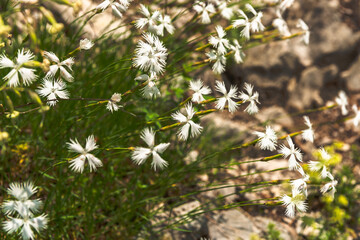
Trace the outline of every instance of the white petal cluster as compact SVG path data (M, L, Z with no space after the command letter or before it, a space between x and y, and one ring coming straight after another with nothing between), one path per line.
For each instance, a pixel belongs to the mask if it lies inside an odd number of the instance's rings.
M66 59L66 60L60 62L59 58L52 52L50 52L44 51L44 56L52 62L54 63L54 64L50 66L50 68L45 77L48 78L55 77L55 76L59 70L60 72L60 76L67 81L72 82L74 78L73 77L69 72L70 71L72 71L72 66L74 63L74 58L71 57Z
M250 20L249 19L245 13L240 9L239 11L238 9L238 13L241 17L241 18L234 21L233 20L233 24L234 28L243 27L243 29L240 34L242 38L243 37L247 39L250 39L250 31L255 32L263 31L265 28L261 22L261 17L262 19L263 13L261 12L257 12L250 4L246 4L245 7L254 15L250 22Z
M92 135L86 139L86 144L84 149L79 143L77 139L74 140L70 139L70 142L66 143L68 144L68 149L73 152L79 153L81 155L70 161L70 166L69 166L73 171L82 173L84 169L86 159L88 161L90 169L90 172L98 170L97 169L97 168L102 166L103 165L100 159L99 159L92 154L90 154L90 152L98 148L98 147L95 142L94 136Z
M16 87L20 85L20 75L24 85L30 85L37 77L35 74L35 70L33 69L27 68L22 65L29 62L34 59L34 57L33 53L28 50L20 49L22 50L18 50L17 56L15 62L14 62L4 55L5 54L0 55L0 69L5 68L12 68L12 70L3 78L6 82L7 80L10 87Z
M249 102L249 104L244 111L248 112L249 114L253 114L258 113L259 109L257 105L255 104L260 104L259 100L258 99L259 95L258 92L253 92L253 87L251 84L245 83L245 85L244 87L247 94L243 92L241 92L239 97L242 101L247 102Z
M230 45L231 50L234 52L234 59L237 64L238 62L238 64L243 62L245 57L245 53L243 51L241 46L238 41L238 40L234 39L236 40L233 40L233 45Z
M263 15L262 11L258 12L249 4L246 4L245 7L255 16L252 19L250 27L253 32L265 31L264 30L265 28L261 22L261 19Z
M295 180L290 181L291 187L292 185L292 190L293 194L297 192L300 192L304 194L306 198L308 196L307 187L307 181L309 181L309 175L305 173L302 167L301 167L297 169L301 174L302 176L303 177Z
M121 101L121 94L117 93L114 93L108 102L106 107L109 111L114 112L114 111L118 111L121 106L121 105L117 104Z
M185 106L186 116L179 111L175 113L174 113L170 116L175 120L183 124L179 130L178 135L180 139L186 141L189 136L189 132L191 137L195 137L199 135L201 132L203 128L198 124L192 121L192 119L195 113L196 113L191 103L189 103Z
M175 30L174 26L172 25L172 21L170 17L171 16L165 15L164 16L159 12L161 11L154 11L152 14L147 7L142 4L140 4L140 11L143 16L144 14L144 17L139 19L135 22L135 27L139 28L137 29L143 29L146 25L149 32L162 36L164 35L164 31L165 29L168 33L173 34Z
M140 4L140 10L141 14L145 16L144 18L141 18L136 21L135 25L138 29L142 29L143 28L147 25L148 27L148 31L156 34L158 30L157 29L157 23L161 14L159 11L156 11L151 14L148 8L142 4Z
M200 15L201 15L201 23L203 24L207 24L211 23L210 15L208 14L212 14L215 13L215 9L214 5L210 3L206 4L206 3L200 1L196 1L193 7L194 10Z
M340 91L338 96L335 99L336 103L341 107L341 111L342 115L347 115L348 113L347 107L348 105L348 99L346 93L344 91Z
M239 104L233 100L234 97L234 99L238 98L238 92L237 94L238 88L235 86L231 85L229 92L226 90L225 83L222 81L216 81L216 84L215 89L219 92L223 94L224 95L216 100L216 108L222 110L225 108L227 102L229 112L233 113L234 112L238 109Z
M282 154L284 158L289 158L289 162L288 160L289 165L289 169L292 170L297 169L301 167L299 163L296 161L302 162L302 155L300 149L296 148L290 136L287 136L286 140L287 140L289 147L289 148L284 145L284 144L280 146L279 154L280 153Z
M281 0L280 4L279 5L279 9L281 13L283 12L292 5L293 5L293 4L295 0Z
M222 54L226 54L228 48L230 48L229 40L225 38L226 34L226 33L222 27L218 25L218 26L215 27L217 34L217 36L211 36L209 39L209 43L216 49L218 53Z
M209 57L209 61L214 62L214 63L212 67L213 72L216 74L220 74L224 72L225 71L226 59L225 55L216 51L212 50L209 52L205 54Z
M360 111L357 106L358 105L353 105L352 108L355 114L355 116L352 121L353 121L353 125L356 127L358 127L360 122Z
M160 96L161 94L157 86L156 87L157 75L154 73L149 74L151 75L144 74L139 76L135 78L135 80L144 81L148 81L147 85L141 90L143 97L147 99L154 99Z
M303 37L302 38L302 42L303 40L304 44L308 45L310 40L310 31L308 25L301 19L299 19L297 23L297 27L298 27L303 31L304 31Z
M34 239L34 235L33 228L38 232L46 228L48 220L46 215L44 214L37 216L34 214L38 214L42 205L42 201L39 199L32 200L29 198L37 192L37 187L34 187L33 183L29 182L19 184L21 183L12 183L7 190L8 194L15 198L15 200L9 200L5 201L2 205L3 210L7 216L7 220L3 222L3 228L7 233L11 234L17 232L21 235L22 239L26 240L30 239Z
M229 20L230 20L232 16L233 18L234 13L232 8L229 7L227 3L229 1L225 0L221 0L223 1L217 0L215 2L220 12L220 15L226 19Z
M190 83L190 89L194 91L194 92L192 96L192 101L196 103L199 103L205 100L203 96L203 95L207 95L211 93L211 89L207 86L204 86L204 85L201 79L196 79L198 80L191 80Z
M164 44L160 41L158 37L150 33L146 33L142 35L146 41L140 40L135 51L135 57L133 62L134 66L139 68L143 71L149 71L154 73L159 74L163 73L166 65L166 59L168 54Z
M239 8L238 13L242 18L238 19L233 21L233 25L235 28L242 27L243 27L242 32L241 30L240 36L246 38L246 39L250 39L250 34L251 24L246 14L240 9Z
M334 195L336 191L336 186L338 182L339 181L335 180L331 173L328 173L328 179L329 177L331 181L325 184L320 190L322 194L330 196L332 198L334 198Z
M113 14L118 17L120 18L124 15L122 13L126 12L132 0L122 0L114 1L106 0L104 1L96 7L96 10L101 12L108 8L110 6L111 6Z
M45 78L42 83L41 87L40 88L36 90L39 94L40 96L48 98L47 99L47 104L51 106L55 106L58 101L57 97L58 98L63 99L67 99L69 98L69 94L67 90L65 89L66 85L63 81L59 80L58 81Z
M94 45L94 43L90 40L86 38L81 40L80 39L80 43L79 46L80 50L87 50L91 49Z
M172 24L172 21L170 17L171 16L165 15L164 16L160 14L159 19L159 25L157 27L157 34L163 37L165 28L166 30L169 34L173 34L175 30L175 28Z
M161 154L169 147L170 143L162 143L158 145L155 146L155 132L150 128L146 128L142 131L141 135L141 139L147 144L149 148L140 147L136 147L133 153L132 154L132 159L135 163L139 165L144 163L146 159L150 157L152 154L152 162L151 164L154 170L158 168L162 169L168 166L168 163L158 154Z
M320 174L322 178L325 178L329 176L329 172L327 169L327 162L331 159L331 155L323 148L320 148L319 152L321 157L320 161L310 161L309 163L309 167L311 171L315 171L316 172L320 171Z
M305 197L302 193L294 190L291 197L287 195L284 194L281 198L280 200L286 208L285 215L291 218L295 217L295 214L296 210L300 212L306 212L307 208L307 204L305 202Z
M268 150L272 151L276 149L277 141L277 137L275 131L270 127L272 126L266 126L266 130L265 133L261 132L255 131L253 133L258 136L259 140L257 144L258 147L263 150Z
M280 35L287 37L291 35L290 31L289 30L288 26L286 22L281 15L280 10L278 10L277 13L277 18L273 20L272 25L279 31Z
M314 142L314 132L312 128L312 125L308 116L304 116L305 125L309 128L307 129L302 131L302 138L306 141L308 141L312 143Z

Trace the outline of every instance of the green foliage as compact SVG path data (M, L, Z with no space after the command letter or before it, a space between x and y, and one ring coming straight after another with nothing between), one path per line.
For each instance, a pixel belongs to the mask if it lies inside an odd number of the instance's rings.
M280 237L281 233L280 231L276 229L276 227L274 223L269 223L267 227L267 231L268 231L266 235L265 239L270 240L282 240L284 239Z
M334 199L328 196L323 196L321 201L324 206L320 211L320 215L316 217L311 217L307 216L302 218L303 222L303 228L307 227L312 229L312 234L308 237L311 239L322 239L326 240L345 239L356 236L355 233L359 231L359 227L358 223L360 215L359 201L360 193L359 188L360 184L355 177L351 167L344 165L336 175L339 180L337 187L337 192Z

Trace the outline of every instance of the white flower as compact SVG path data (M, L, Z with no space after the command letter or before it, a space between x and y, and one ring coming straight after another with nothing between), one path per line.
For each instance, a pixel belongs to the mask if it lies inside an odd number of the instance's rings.
M251 23L250 27L253 32L256 32L263 31L265 28L261 22L261 17L262 19L263 13L261 12L256 12L256 11L251 5L247 3L245 6L249 11L251 11L254 16L252 20L251 19Z
M136 147L132 155L132 159L135 163L139 165L144 163L147 158L151 155L152 155L153 159L151 164L155 171L157 168L164 169L162 168L167 167L168 164L164 159L163 160L159 154L161 154L167 149L170 144L171 143L162 143L156 146L155 145L155 132L150 128L146 128L142 131L141 135L141 139L150 147L148 148L140 147Z
M204 2L196 1L194 6L193 7L194 10L199 14L201 14L201 23L204 24L209 24L211 21L209 14L214 13L216 12L214 7L213 4L205 4Z
M129 7L130 3L134 0L118 0L120 3L121 4L126 7Z
M85 161L87 159L89 164L90 170L90 172L98 170L97 169L97 167L101 167L103 165L100 159L96 158L94 155L89 153L90 152L98 148L98 147L95 142L93 134L86 139L86 144L85 149L80 145L77 139L74 140L70 139L70 142L66 143L68 144L68 149L73 152L79 153L81 155L70 161L70 166L69 166L73 171L82 173L84 169Z
M108 102L106 107L109 111L113 112L114 111L118 111L121 106L122 105L118 105L118 104L121 100L121 94L117 93L114 93L111 98Z
M338 182L337 180L334 180L333 176L329 173L328 177L331 179L331 182L326 183L320 190L321 193L325 195L326 194L327 194L332 198L334 198L334 195L336 191L336 186Z
M113 14L118 17L121 18L122 18L123 15L122 12L126 12L126 11L128 8L128 6L123 5L117 2L113 2L111 5Z
M307 208L307 204L305 202L305 196L299 192L297 191L293 191L292 196L292 197L289 196L284 194L281 198L280 200L286 208L285 215L291 218L292 218L295 216L295 212L296 210L300 212L306 212Z
M203 128L198 124L193 122L192 119L195 113L191 103L189 103L185 106L185 110L187 114L187 116L183 115L180 111L177 112L172 114L171 117L179 122L184 124L180 129L178 132L178 135L181 140L187 140L189 136L189 130L190 132L191 137L195 137L200 134Z
M103 2L96 6L98 7L94 8L98 11L103 11L111 4L110 0L104 0Z
M147 99L154 99L162 95L157 87L155 82L150 80L148 83L142 90L143 97Z
M314 139L314 132L312 128L312 125L308 116L304 116L305 125L308 126L308 129L302 131L302 137L305 141L309 141L309 142L313 143Z
M21 215L31 215L38 212L40 207L42 206L42 202L38 199L32 200L29 198L37 192L37 187L34 187L33 183L29 182L21 183L11 183L7 190L8 194L12 195L16 200L7 200L2 204L2 208L6 215L17 213Z
M308 45L310 40L310 32L309 28L305 22L301 19L299 19L297 25L297 27L301 28L304 32L302 40L306 45Z
M213 50L210 52L206 53L206 55L210 58L208 59L212 62L216 61L215 62L213 66L212 69L213 70L215 74L220 74L224 72L225 71L226 59L225 55Z
M227 5L226 1L224 1L220 3L219 2L218 7L220 11L221 16L225 18L226 19L230 20L233 15L234 15L233 10L229 7Z
M323 148L320 148L320 152L321 158L326 161L327 161L331 159L331 155Z
M226 53L228 48L230 47L229 40L225 38L226 34L226 33L222 27L218 25L215 28L218 36L212 36L209 38L209 42L213 47L217 49L217 50L220 54L224 54Z
M331 155L323 148L322 148L319 150L321 158L320 161L310 161L309 163L309 167L311 171L321 171L321 173L320 174L322 178L325 178L329 176L329 173L326 166L326 163L331 159Z
M164 15L164 18L160 13L159 19L160 20L158 20L160 24L157 27L157 34L161 36L165 35L164 34L164 29L166 29L169 34L173 34L175 30L174 26L172 25L170 16L166 15Z
M353 125L356 127L360 126L359 125L360 119L360 111L357 106L358 105L353 105L352 108L355 113L355 116L352 121L353 121Z
M67 99L69 98L69 94L67 90L65 90L66 86L66 84L60 80L58 81L52 80L45 78L42 83L42 84L40 88L36 90L39 94L40 96L48 98L47 99L47 104L51 106L54 106L58 102L57 97L61 99Z
M237 39L233 40L233 45L230 45L230 47L234 52L234 56L235 62L239 64L240 63L242 63L245 57L245 53L243 52L242 48L239 43Z
M234 21L233 20L233 25L235 28L242 27L244 27L243 28L240 34L241 37L245 37L246 39L250 39L250 33L251 23L250 23L248 18L244 12L240 9L239 8L238 13L244 18L242 19L238 19Z
M19 218L12 217L8 217L9 220L5 221L3 224L3 228L6 232L10 234L19 231L19 229L21 229L20 233L22 237L22 239L26 240L30 239L34 239L34 234L32 228L33 228L38 232L41 230L46 229L48 220L47 221L47 216L45 214L35 217L24 215Z
M155 11L152 15L149 10L149 9L142 4L140 4L140 11L145 17L146 18L141 18L136 21L135 26L139 29L141 29L148 25L148 31L152 33L158 33L157 21L161 20L160 19L161 14L159 11Z
M44 57L48 58L51 61L55 63L55 64L50 66L50 70L47 73L45 77L47 78L51 77L55 77L56 74L59 69L60 71L60 75L66 80L70 82L74 81L73 80L73 76L68 72L68 70L72 71L72 68L71 68L74 63L74 58L69 58L61 62L60 61L59 59L54 53L50 52L44 51Z
M298 192L303 192L306 198L308 196L307 187L307 183L305 182L309 181L309 175L305 174L302 178L290 181L290 183L292 187L293 191L292 189L293 194L296 194Z
M280 12L283 12L288 8L294 3L294 0L281 0L283 1L279 4L279 8Z
M150 33L144 33L143 36L146 42L140 40L135 51L134 66L139 68L144 71L154 72L158 74L163 72L166 65L166 59L168 54L166 49L163 44L158 37Z
M344 91L340 91L338 97L335 98L336 103L341 107L342 116L343 115L347 115L348 113L347 107L348 105L348 101L346 93Z
M218 98L216 101L216 108L222 110L225 108L226 103L228 103L228 108L229 112L233 113L234 112L237 110L239 104L233 100L231 99L234 98L238 98L237 94L237 90L238 90L236 86L231 85L229 92L227 92L225 85L225 83L220 81L216 81L216 84L215 89L219 92L223 94L223 97Z
M120 18L122 17L122 12L126 12L131 1L125 0L119 0L120 3L116 2L117 1L110 2L110 0L105 0L105 1L98 5L96 8L97 11L103 11L111 5L112 11L114 15Z
M256 104L260 104L260 102L258 100L259 95L258 92L253 92L253 87L251 84L245 83L245 85L244 87L247 93L241 92L239 98L243 100L241 101L248 102L249 102L249 104L244 111L246 111L250 114L254 114L258 112L259 110Z
M36 217L33 215L40 211L39 210L42 205L42 201L38 199L32 200L29 198L37 192L37 187L34 187L33 183L29 182L26 182L21 184L17 183L12 183L7 190L8 194L12 195L16 200L9 200L5 201L2 205L3 210L7 216L7 220L3 222L3 228L6 232L10 234L16 232L22 235L22 239L28 240L29 239L34 239L34 234L32 228L38 232L41 230L46 228L47 222L47 218L45 214Z
M326 167L327 166L322 163L323 162L316 161L310 161L309 164L308 164L311 171L316 171L316 172L321 170L321 173L320 174L322 178L326 178L327 174L328 176L328 172Z
M155 73L151 73L150 75L144 74L139 76L135 78L135 80L148 81L147 85L141 90L143 97L147 99L154 99L160 96L161 94L159 90L156 85L155 81L157 80L157 77Z
M81 40L80 41L80 46L79 44L80 50L87 50L91 49L94 45L94 43L90 40L86 38Z
M282 17L279 11L275 12L277 13L278 18L277 18L273 20L272 25L279 31L280 35L287 37L291 35L290 31L289 30L288 26L286 22Z
M201 79L196 79L198 80L191 80L190 83L190 89L194 91L193 95L192 96L192 101L195 102L199 103L205 100L203 96L203 95L207 95L211 93L211 89L207 86L204 86L203 81L202 83Z
M265 133L254 131L253 133L258 136L259 140L257 144L262 150L268 150L272 151L276 149L277 138L276 135L275 131L269 126L266 126L266 130Z
M0 55L0 69L5 68L12 68L12 69L4 78L5 81L8 81L8 85L11 87L15 87L19 86L20 82L19 81L19 75L21 76L24 85L30 85L37 77L34 72L36 71L33 69L23 67L23 63L24 64L30 61L34 58L34 56L29 50L25 51L22 49L18 51L16 61L16 63L15 63L3 54L4 55Z
M280 146L279 154L280 153L282 154L284 158L288 158L289 156L289 169L292 170L297 169L301 167L297 161L303 162L302 161L302 156L301 151L297 148L295 146L290 136L287 136L286 140L287 140L289 147L288 149L284 144Z

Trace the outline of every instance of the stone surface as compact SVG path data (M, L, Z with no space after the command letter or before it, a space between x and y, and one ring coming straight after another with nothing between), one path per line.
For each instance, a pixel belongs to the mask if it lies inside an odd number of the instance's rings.
M360 55L359 55L356 60L347 71L344 71L341 76L342 76L344 82L348 90L353 92L358 91L356 92L360 91Z
M321 70L317 67L309 67L303 71L299 81L294 91L290 93L290 97L289 99L288 106L298 109L303 109L309 107L314 103L321 105L323 102L320 96L320 89L323 84L323 75Z
M253 234L260 234L261 230L255 225L249 217L240 211L235 209L230 209L232 210L222 211L211 218L212 221L209 221L208 227L209 231L209 235L212 240L231 240L246 239L250 239Z
M293 125L293 121L292 119L284 109L284 108L277 106L272 106L261 111L257 114L254 116L261 122L265 122L269 121L272 123L280 124L281 125L285 127L292 127Z

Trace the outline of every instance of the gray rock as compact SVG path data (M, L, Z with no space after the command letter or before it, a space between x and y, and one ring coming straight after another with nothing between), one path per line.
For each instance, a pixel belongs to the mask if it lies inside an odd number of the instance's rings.
M355 92L356 91L360 91L360 54L358 57L347 71L344 71L341 75L342 78L348 90L351 91Z
M323 102L320 96L320 89L323 85L323 72L319 68L314 66L315 67L310 67L304 70L302 73L300 80L294 90L290 94L290 98L287 106L300 110L309 107L314 103L321 105Z
M209 235L212 240L233 240L246 239L250 239L253 234L260 234L261 231L253 222L247 215L238 210L232 209L226 211L222 211L215 215L209 222L208 227L209 231Z

